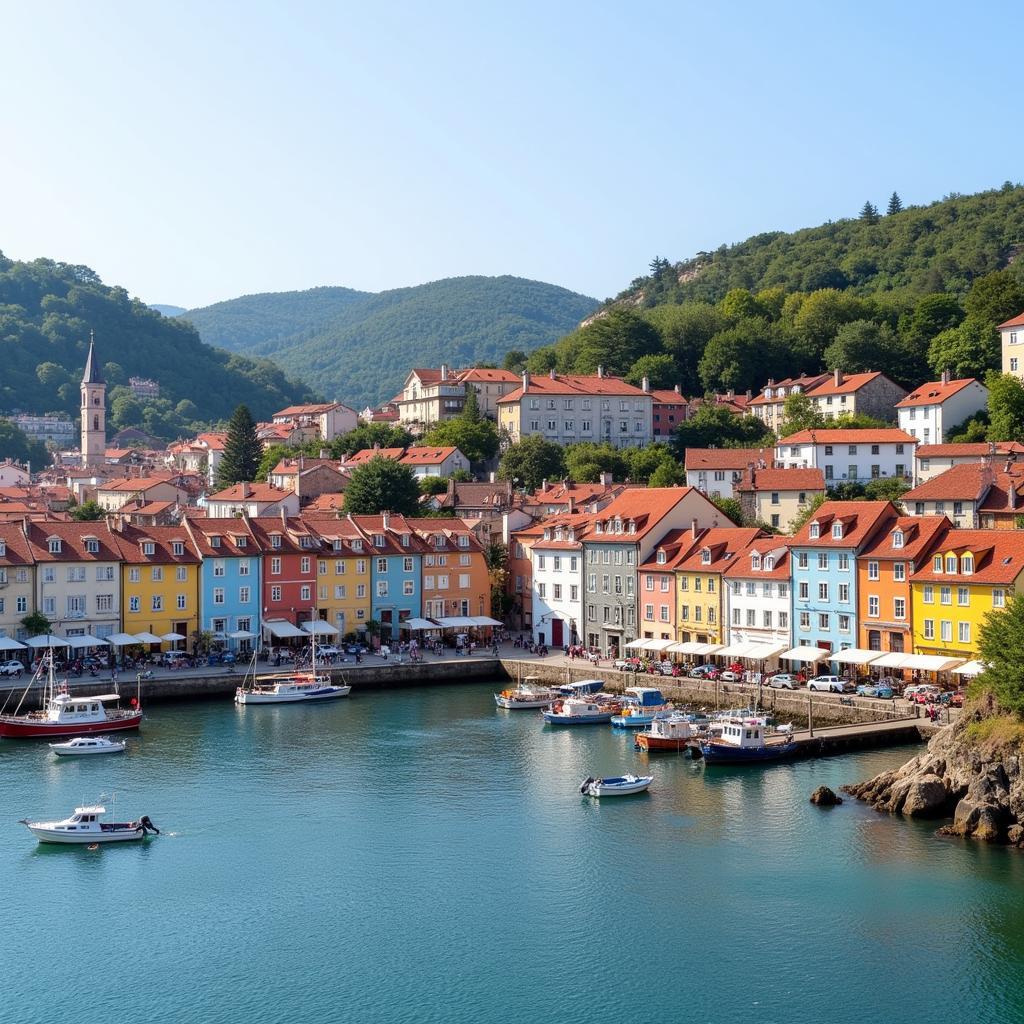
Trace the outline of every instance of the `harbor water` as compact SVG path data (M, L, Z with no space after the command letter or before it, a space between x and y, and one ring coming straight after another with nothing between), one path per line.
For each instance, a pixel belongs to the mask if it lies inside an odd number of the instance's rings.
M866 778L911 756L909 747L763 768L709 768L679 756L634 752L632 735L601 726L561 728L542 725L538 712L499 712L486 685L361 693L329 705L236 707L228 701L155 705L125 755L57 760L43 743L0 741L0 952L3 1024L155 1022L425 1022L615 1022L652 1019L762 1024L1007 1022L1024 1020L1024 857L1013 852L935 838L933 824L893 820L852 802L827 811L808 804L812 789ZM39 846L17 819L64 817L75 805L113 791L119 818L148 814L164 834L146 842L86 848ZM655 779L648 795L600 802L579 795L585 776L649 768Z

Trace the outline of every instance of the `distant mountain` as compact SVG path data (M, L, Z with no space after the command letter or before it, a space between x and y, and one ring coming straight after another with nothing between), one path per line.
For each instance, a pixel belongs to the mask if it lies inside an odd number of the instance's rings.
M474 276L448 279L374 294L339 287L245 296L188 312L181 317L196 326L205 342L220 347L268 358L328 396L359 408L392 397L399 389L408 370L415 366L464 366L482 362L500 363L508 350L528 351L554 342L597 308L596 300L550 284L510 276L494 277Z
M308 388L288 379L273 363L215 349L202 342L196 329L183 320L166 317L118 287L106 286L90 268L42 259L27 262L15 262L0 255L0 358L5 372L0 376L0 411L61 412L74 419L79 409L79 386L91 331L95 334L96 349L107 384L108 426L112 432L134 426L158 437L172 439L227 419L239 403L247 404L256 419L268 418L276 410L309 397ZM132 374L153 379L161 386L159 399L137 399L127 385Z
M187 312L187 308L173 305L159 304L150 303L148 307L167 317L176 317L183 313Z

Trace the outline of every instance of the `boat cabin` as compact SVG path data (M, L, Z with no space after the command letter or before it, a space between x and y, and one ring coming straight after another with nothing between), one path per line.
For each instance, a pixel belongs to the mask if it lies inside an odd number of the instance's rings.
M666 702L660 690L656 688L633 686L625 689L628 701L644 708L659 708L664 706Z
M64 831L99 831L101 826L100 817L106 813L106 808L101 806L76 807L74 814L62 821L55 823L50 827Z
M765 745L765 724L759 720L736 720L723 723L720 742L741 748L760 747Z
M655 718L651 723L649 732L651 736L661 739L672 740L687 740L693 735L691 724L686 718Z
M117 701L121 698L116 694L109 694L85 697L73 697L65 692L48 699L45 715L47 721L72 724L98 722L102 722L108 719L103 704L108 701Z

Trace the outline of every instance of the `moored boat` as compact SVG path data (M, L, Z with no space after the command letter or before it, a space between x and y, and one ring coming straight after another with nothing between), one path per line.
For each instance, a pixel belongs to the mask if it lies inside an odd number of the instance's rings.
M497 707L513 710L537 709L547 707L560 696L559 692L553 689L541 686L538 676L529 676L516 687L506 689L494 695Z
M720 736L699 742L699 750L707 764L736 764L757 763L781 760L793 756L798 752L799 746L788 734L771 736L767 734L767 726L762 718L734 719L723 723Z
M617 710L617 706L600 703L577 697L567 697L552 704L551 708L542 712L544 721L551 724L576 726L577 725L609 723Z
M579 790L582 794L594 797L620 796L631 795L646 791L653 780L653 776L644 776L626 775L619 777L600 778L588 777L581 785Z
M651 722L648 729L638 734L635 739L635 748L646 751L671 751L678 752L686 749L695 735L691 722L686 716L674 715L667 718L658 718Z
M625 705L620 713L612 718L612 725L622 728L641 728L650 724L660 715L668 711L670 706L666 701L660 690L656 688L635 686L625 688Z
M30 821L23 818L19 823L24 824L42 843L69 844L87 844L141 840L152 834L160 833L149 817L144 815L135 821L127 822L113 822L100 820L107 810L103 805L76 807L74 813L65 819L57 821Z
M602 690L605 682L599 679L584 679L557 687L559 692L568 696L578 696L596 693Z
M239 705L293 703L332 700L348 696L351 691L351 685L334 683L329 673L318 673L316 662L316 632L311 637L311 665L309 669L283 673L256 674L256 652L241 686L236 689L235 703Z
M94 737L78 737L66 742L49 744L51 750L58 756L80 756L117 753L123 752L126 748L126 740L111 740L103 736Z

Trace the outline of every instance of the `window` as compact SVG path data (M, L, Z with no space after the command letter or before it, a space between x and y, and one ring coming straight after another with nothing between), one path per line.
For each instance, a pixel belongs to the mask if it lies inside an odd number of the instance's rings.
M238 570L239 576L248 576L250 573L250 559L240 559L238 563Z
M934 603L934 586L927 585L923 587L922 597L923 603L931 604Z
M86 577L86 570L84 566L82 567L69 567L67 571L67 582L84 582Z
M973 575L974 562L973 555L969 554L966 554L961 557L961 574L968 575Z
M184 566L177 566L176 569L176 582L183 582L187 580L187 568Z
M653 621L654 617L654 608L653 604L645 604L644 609L644 618L649 621Z
M1001 589L992 589L992 605L996 608L1001 608L1005 606L1005 591Z
M383 574L387 572L387 558L376 558L376 572L379 574Z
M772 628L773 622L773 613L769 609L762 612L762 627L768 629Z
M213 591L213 605L223 605L225 602L225 592L223 587L216 587Z
M97 540L93 538L89 538L85 540L85 548L87 552L94 554L99 552L99 544Z
M924 638L930 640L935 638L935 623L933 619L923 619L923 632Z
M819 552L817 558L817 566L819 570L828 570L828 554L825 552Z
M971 626L969 622L960 621L958 624L958 642L967 644L971 642Z
M802 610L799 614L799 627L803 630L810 630L810 613Z
M904 582L906 578L906 567L904 562L896 562L893 566L893 579L897 582Z
M151 600L151 610L154 612L158 612L163 610L163 597L159 594L153 594Z
M61 540L58 538L50 538L48 541L48 549L49 553L58 554L61 552Z
M849 584L838 584L838 599L840 603L849 603Z
M154 582L161 582L163 579L163 574L162 567L156 566L151 568L151 580Z
M139 596L131 596L129 599L129 612L136 613L140 611L140 604L141 600Z
M184 594L177 594L177 608L180 612L186 610L187 606L187 596Z
M969 588L965 587L957 587L958 600L957 603L960 606L969 606Z
M818 522L814 521L810 525L809 535L810 539L818 539L820 536L820 527Z
M403 596L413 596L415 591L415 583L411 580L403 581Z
M356 595L357 599L365 599L366 595L366 584L357 584L356 591Z
M800 581L798 585L798 600L809 600L809 585L807 581Z
M272 575L281 575L281 558L277 556L271 558L270 571Z
M173 555L178 556L182 556L184 553L184 546L183 542L179 541L172 541L172 551Z
M833 523L831 535L833 539L842 539L843 535L843 525L839 522Z
M141 570L137 567L129 568L129 582L136 583L140 582L141 574Z
M707 593L714 593L716 588L715 581L715 577L709 577L707 581Z
M407 573L413 572L414 570L413 558L409 557L405 557L403 560L403 571Z
M150 556L154 554L155 550L155 544L151 541L145 541L142 545L142 550L144 555Z
M824 630L829 630L829 624L830 618L828 613L820 613L818 617L819 619L819 629Z
M96 602L97 612L108 612L113 610L113 595L109 594L101 594L96 596Z
M786 611L779 611L779 629L788 629L789 625L789 613Z
M311 570L311 559L309 556L305 556L300 559L300 572L307 575Z
M56 578L55 568L51 567L45 567L43 570L42 583L54 583Z
M897 620L904 620L906 617L906 603L904 598L894 598L894 618Z
M826 602L829 600L829 586L827 582L819 582L818 587L818 600Z
M27 600L27 596L16 597L16 611L19 613L27 613L28 609ZM68 598L69 605L68 609L71 613L71 603L74 598Z
M868 615L871 617L879 617L880 604L878 596L869 596L868 601Z
M587 577L587 593L596 593L596 573L589 573Z
M945 642L952 642L952 622L949 620L941 620L940 625L940 632L941 640Z
M935 555L933 558L933 573L941 574L943 570L943 560L941 555Z
M756 624L756 610L751 608L746 610L746 625L753 628Z
M570 585L570 600L574 602L578 601L579 596L579 592L578 585Z
M282 589L279 585L271 586L271 602L280 602L282 595Z
M846 614L840 614L838 617L838 628L840 632L850 632L850 616Z
M945 586L940 587L940 603L944 605L949 605L952 603L951 596L951 587Z
M797 558L797 565L799 569L806 570L808 567L808 556L806 552L799 552Z
M553 584L553 600L561 600L562 596L562 584ZM469 586L469 579L468 575L460 575L459 580L459 585L463 590Z
M671 580L669 576L663 575L660 579L660 588L661 592L666 593L670 592L671 588Z
M957 565L958 560L956 555L947 555L945 562L945 570L947 574L956 574L958 566Z
M246 586L239 587L238 598L240 604L245 604L249 603L251 595L250 587Z
M868 561L868 580L875 581L879 580L879 563L876 561Z
M901 548L904 546L904 535L902 530L896 529L892 535L892 545L894 549Z
M780 582L778 585L778 594L779 598L788 598L789 592L789 584L785 582Z
M780 504L780 497L779 492L771 492L771 504L776 506Z

